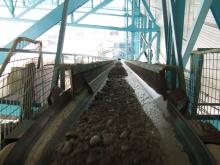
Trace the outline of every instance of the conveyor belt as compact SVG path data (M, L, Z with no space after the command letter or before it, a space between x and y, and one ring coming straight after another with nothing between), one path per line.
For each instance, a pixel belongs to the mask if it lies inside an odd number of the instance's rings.
M108 73L111 68L110 64L109 67L99 74L96 78L92 80L89 84L93 89L94 94L92 96L88 89L84 89L79 93L72 97L71 90L66 91L51 107L41 114L41 115L34 123L15 144L12 148L10 147L9 151L6 157L3 161L5 165L17 164L18 161L20 165L21 164L37 164L48 164L51 160L53 156L51 153L54 153L56 145L63 139L65 134L70 128L80 114L87 108L89 104L93 99L96 93L102 86L107 77Z
M178 164L186 165L187 164L197 164L206 165L211 164L209 165L216 164L212 156L206 147L199 138L188 125L184 118L171 103L167 107L167 101L164 101L162 96L159 95L150 87L137 75L131 70L128 66L124 65L128 73L128 77L127 79L129 83L134 89L136 94L146 113L152 120L160 132L163 138L166 150L168 154L168 158L167 160L168 164L175 164L178 160Z
M24 164L48 164L53 157L52 151L54 151L57 144L64 139L64 135L70 128L75 121L78 115L86 108L93 98L93 96L89 94L87 90L83 90L78 96L71 100L71 94L68 90L59 101L59 102L51 107L46 111L42 115L14 146L9 153L4 161L4 164ZM155 96L152 99L151 94L148 94L149 90L146 88L144 83L126 66L125 67L128 73L128 77L127 80L134 89L138 98L144 109L151 109L145 112L152 120L164 139L164 146L170 154L167 160L168 164L177 164L202 164L206 165L215 163L206 148L199 139L188 126L179 113L171 106L170 111L162 112L162 108L158 107L156 103L163 102L160 97ZM97 82L104 84L103 82L109 70L108 68L105 73L97 78Z

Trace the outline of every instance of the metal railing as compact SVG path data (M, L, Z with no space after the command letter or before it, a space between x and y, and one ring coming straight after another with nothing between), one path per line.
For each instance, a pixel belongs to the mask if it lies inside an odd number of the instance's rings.
M4 140L13 129L24 120L34 119L37 114L47 108L47 99L51 91L54 72L56 67L61 67L54 64L56 53L54 52L42 52L42 44L40 41L36 41L26 38L19 38L15 40L13 45L10 49L0 48L0 51L8 51L8 54L5 60L0 69L0 150L3 145ZM70 64L84 63L88 63L107 60L106 58L76 54L69 54L65 53L67 54L63 54L64 62ZM70 88L70 72L67 70L65 70L65 90ZM58 81L58 87L60 84Z
M196 51L191 54L191 61L190 70L185 72L185 76L187 84L187 89L189 100L190 100L189 109L193 118L201 121L210 123L220 130L220 49L211 49L204 51L205 50Z

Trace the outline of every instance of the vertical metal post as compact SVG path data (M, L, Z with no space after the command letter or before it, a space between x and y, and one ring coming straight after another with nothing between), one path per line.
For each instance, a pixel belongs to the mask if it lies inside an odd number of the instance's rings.
M71 23L74 23L74 13L75 12L71 13Z
M10 12L13 18L15 17L14 11L14 7L13 0L9 0L9 4Z
M62 50L63 52L63 46L65 34L66 26L67 16L67 12L68 8L69 0L65 0L63 8L62 19L60 27L59 38L58 40L57 51L55 59L55 65L58 64L60 64L64 62L63 59ZM57 85L59 76L59 70L55 68L55 72L53 78L53 85L52 87L56 85ZM65 89L65 74L64 70L62 70L60 71L61 79L61 88L64 89Z
M174 47L175 57L176 62L175 60L176 65L180 68L181 71L179 73L179 80L180 88L184 91L186 91L185 86L185 82L183 70L185 68L183 68L182 49L182 45L183 29L184 23L185 5L185 0L179 1L169 0L170 8L170 17L172 29L172 34Z
M160 31L158 31L157 34L156 49L156 62L159 63L160 47Z
M93 0L91 0L91 7L94 8L94 4Z
M135 35L133 31L131 33L131 41L132 39L131 44L131 48L132 48L131 52L131 56L129 60L133 60L134 59L135 49L135 43L134 38L135 40ZM132 0L132 26L135 26L135 16L136 18L135 13L135 3L134 5L135 1L136 0Z
M162 4L163 18L164 28L165 40L166 52L166 56L169 56L168 49L169 49L168 42L168 36L169 32L168 31L169 29L168 22L167 7L166 0L162 0ZM167 60L168 62L168 59Z
M211 5L213 0L202 0L198 14L196 20L195 19L194 24L192 29L190 33L190 37L187 40L186 45L183 56L183 63L184 67L185 67L190 57L191 51L192 51L198 37L204 23L206 17Z
M220 1L218 0L213 0L211 7L211 10L216 22L219 29L220 29L220 9L219 11Z
M193 55L192 53L191 58L191 66L190 83L190 89L193 89L189 92L193 92L188 95L192 97L190 97L191 107L190 106L191 114L192 118L195 119L197 114L197 108L199 97L199 95L201 87L201 80L203 64L204 59L204 55Z
M22 110L24 115L24 119L31 119L33 114L32 105L34 101L34 88L35 76L36 72L35 65L34 63L29 63L31 64L27 64L24 71L25 78L23 84L24 82L24 92L23 99Z
M152 55L153 57L152 52L152 32L150 32L152 31L148 32L148 44L149 42L148 47L148 61L151 65L152 61ZM152 22L149 18L148 27L149 28L151 29L152 27Z

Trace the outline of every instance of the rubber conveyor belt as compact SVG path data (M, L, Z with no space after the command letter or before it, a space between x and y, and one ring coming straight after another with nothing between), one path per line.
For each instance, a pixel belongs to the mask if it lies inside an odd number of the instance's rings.
M54 156L50 154L55 150L56 145L64 138L64 134L69 130L72 125L69 123L73 123L78 115L82 110L86 104L88 105L91 100L91 96L89 96L86 89L78 98L78 106L77 104L77 100L71 101L71 95L69 91L67 91L59 102L48 109L32 126L22 137L14 146L5 159L4 164L17 164L19 161L19 164L48 164ZM149 117L154 121L156 126L164 137L165 143L165 148L168 149L167 152L171 152L170 157L168 157L168 164L176 164L177 160L181 164L191 164L192 162L188 155L186 154L185 149L178 139L177 140L176 134L174 131L174 127L168 119L158 111L160 108L157 111L153 110L146 112ZM133 87L135 91L142 91L142 94L137 95L137 97L143 106L148 104L150 106L155 106L154 99L148 94L146 89L143 89L144 84L140 85L140 81L130 69L125 65L124 66L128 72L128 76L127 80L132 87ZM69 110L75 106L76 108L76 104L77 108L73 111ZM146 97L150 98L147 100L151 102L146 102ZM198 164L203 164L207 162L201 162ZM155 117L155 113L159 113ZM145 102L140 101L145 99ZM141 98L141 95L145 97ZM168 137L167 134L171 134ZM202 152L198 152L199 155ZM137 85L139 82L139 86ZM167 127L171 127L171 131L170 128ZM198 154L196 157L198 158ZM158 120L163 119L160 121Z
M194 164L205 165L214 165L216 164L212 156L206 147L199 138L194 132L188 125L186 121L177 110L173 107L167 107L167 103L162 96L158 94L150 87L135 73L124 63L124 66L127 71L128 75L127 80L130 85L135 91L135 93L144 110L148 117L150 117L156 127L159 131L162 137L162 142L167 153L166 163L170 165L174 165L178 163L180 165Z
M64 93L57 102L50 107L44 112L40 116L34 123L22 136L9 150L4 159L3 162L0 160L0 164L2 163L6 165L17 164L17 163L30 165L37 164L49 164L54 155L52 154L55 150L58 143L63 140L65 133L70 129L72 125L76 120L79 115L86 109L92 100L93 100L94 96L105 83L109 71L112 67L110 66L104 71L96 77L97 78L92 81L88 83L92 86L95 86L95 90L93 95L89 93L88 89L85 89L75 96L72 97L71 91L70 89L65 92Z

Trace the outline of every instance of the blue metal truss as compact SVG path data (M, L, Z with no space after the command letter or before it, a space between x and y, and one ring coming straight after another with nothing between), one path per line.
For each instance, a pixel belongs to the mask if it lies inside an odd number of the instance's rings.
M219 10L220 6L220 1L218 0L213 0L211 7L211 10L214 17L216 21L218 27L220 30L220 8Z
M90 14L94 13L101 8L102 8L112 2L114 0L104 0L104 1L100 3L100 4L93 8L88 12L86 13L81 17L77 20L76 19L75 23L78 23L85 18Z
M15 8L15 4L13 0L9 0L7 4L7 1L5 0L3 0L10 13L13 19L15 16L14 12Z
M36 39L40 36L45 32L62 20L62 13L64 5L63 3L61 4L49 13L44 17L38 21L25 31L17 37L28 37L32 39ZM87 2L89 0L80 0L74 1L76 0L70 0L68 7L67 14L70 14ZM0 59L0 63L2 63L4 61L6 54L1 54ZM4 46L7 48L9 48L12 46L13 42L13 41Z
M199 13L198 11L197 19L195 21L189 37L187 40L186 45L186 47L183 53L183 66L185 67L189 59L191 52L192 51L194 46L196 42L200 32L203 25L208 12L212 4L212 0L203 0L203 1L200 6Z

